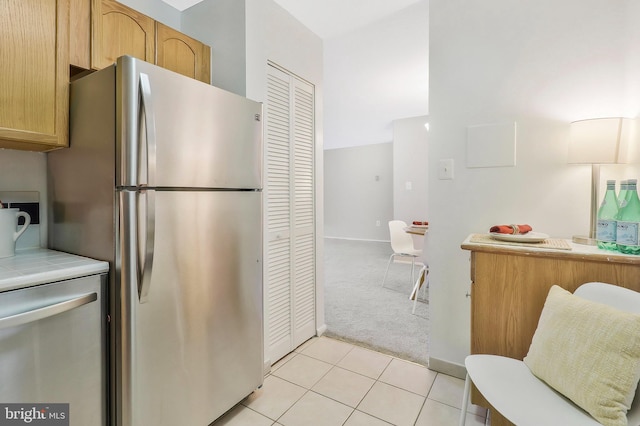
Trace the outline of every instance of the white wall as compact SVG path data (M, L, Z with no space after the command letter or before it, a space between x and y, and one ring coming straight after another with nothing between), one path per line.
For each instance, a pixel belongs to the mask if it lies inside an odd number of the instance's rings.
M41 247L47 247L47 205L48 201L47 194L47 181L46 154L26 151L22 151L6 149L0 149L0 192L29 191L35 191L39 193L40 213L40 225L31 225L26 233L36 232L34 235L29 235L29 241L32 242L39 240ZM28 234L22 234L16 245L17 248L31 247L34 245L22 245ZM39 238L36 236L39 228Z
M181 30L181 13L179 11L168 4L160 0L118 0L119 2L128 6L160 22L177 30Z
M420 116L409 118L393 120L393 218L410 224L413 220L428 221L428 132L425 126L429 116Z
M247 18L248 26L259 20L264 22L255 29L247 27L247 49L249 53L257 54L310 82L316 86L316 98L322 94L323 80L323 44L322 40L299 22L285 10L271 0L247 0ZM317 113L321 113L323 103L320 103ZM264 52L260 55L257 45ZM262 34L257 34L256 30L262 31ZM317 127L321 127L321 123L316 123Z
M211 47L211 63L212 85L216 86L240 95L246 96L246 31L245 2L236 0L206 0L189 8L182 12L181 22L182 32L203 42Z
M392 142L355 147L325 150L324 157L325 237L332 237L368 240L389 241L388 221L393 219L393 166L394 148Z
M491 225L501 223L529 223L537 230L555 237L565 237L588 232L590 166L566 165L569 122L580 119L613 116L636 116L640 108L640 3L635 0L544 0L533 2L494 1L430 0L430 104L429 167L430 237L427 242L431 269L431 318L430 355L433 360L461 364L469 351L469 300L465 295L470 289L469 254L459 248L467 234L487 231ZM503 122L518 122L516 167L465 169L465 126ZM455 180L438 180L436 163L443 158L455 159ZM637 169L617 172L637 177ZM603 179L616 167L603 167Z

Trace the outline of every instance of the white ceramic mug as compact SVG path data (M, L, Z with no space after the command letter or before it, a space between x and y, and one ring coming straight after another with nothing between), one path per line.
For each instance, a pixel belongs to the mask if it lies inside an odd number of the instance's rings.
M31 220L29 214L20 211L16 208L8 208L4 209L0 209L0 258L15 256L15 242L26 230ZM21 228L16 232L19 217L24 217L25 222Z

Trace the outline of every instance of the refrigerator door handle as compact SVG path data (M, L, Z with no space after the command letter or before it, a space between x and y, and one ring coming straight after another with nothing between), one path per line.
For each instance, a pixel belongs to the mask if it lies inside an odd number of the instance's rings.
M146 138L144 146L139 147L146 149L146 180L141 186L154 187L156 178L156 149L157 143L156 134L155 117L150 84L148 75L140 72L139 76L141 99L141 108L144 115L144 121ZM143 155L141 158L145 158Z
M155 190L139 190L140 195L145 197L146 210L145 219L146 222L144 228L145 230L143 239L145 244L140 248L140 241L138 241L138 252L142 257L141 263L138 269L139 297L140 303L146 303L148 300L154 256L155 232Z
M53 316L61 313L66 312L86 304L93 302L97 300L97 293L94 292L43 307L35 309L25 312L0 318L0 329L18 326Z
M140 73L139 77L141 100L141 107L144 119L144 123L146 139L140 148L146 150L146 156L141 156L141 158L146 158L146 180L141 186L139 194L144 195L146 204L145 213L145 235L140 238L144 240L144 247L140 247L140 241L138 241L138 249L142 256L141 263L138 271L139 279L139 299L140 303L145 303L148 299L153 262L155 235L155 190L146 190L146 187L154 188L156 179L156 147L157 143L156 136L155 116L152 98L151 87L148 74Z

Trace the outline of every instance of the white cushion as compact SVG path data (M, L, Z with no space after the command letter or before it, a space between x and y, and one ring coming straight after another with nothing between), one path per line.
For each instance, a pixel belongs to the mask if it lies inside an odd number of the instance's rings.
M630 406L640 377L640 315L621 311L604 304L582 299L557 286L553 286L550 290L528 353L524 361L533 374L570 399L577 405L585 410L601 423L608 426L627 426L626 413Z

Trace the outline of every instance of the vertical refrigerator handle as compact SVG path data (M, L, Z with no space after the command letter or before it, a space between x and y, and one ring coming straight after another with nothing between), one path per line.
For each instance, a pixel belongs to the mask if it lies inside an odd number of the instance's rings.
M148 75L140 72L139 77L139 82L141 98L141 103L140 107L144 116L144 120L146 140L140 144L140 149L145 149L147 155L139 158L146 158L146 179L142 186L154 187L156 175L156 153L157 141L156 134L155 117L150 84Z
M144 303L148 300L153 262L155 237L155 189L148 190L144 187L154 187L156 174L156 135L155 118L151 93L151 88L148 75L143 73L139 74L140 82L141 108L143 113L146 139L140 148L146 150L146 156L141 156L141 158L146 158L146 182L142 184L139 194L144 196L146 204L145 213L145 235L140 239L144 240L144 244L141 248L138 240L138 249L141 254L141 264L138 269L138 285L139 299L140 303Z
M138 251L141 255L141 260L138 269L138 290L140 303L146 303L148 300L154 256L155 230L155 190L139 190L139 196L144 196L146 207L145 209L146 213L144 219L146 223L143 229L145 229L145 235L138 239ZM143 245L140 245L142 239Z

